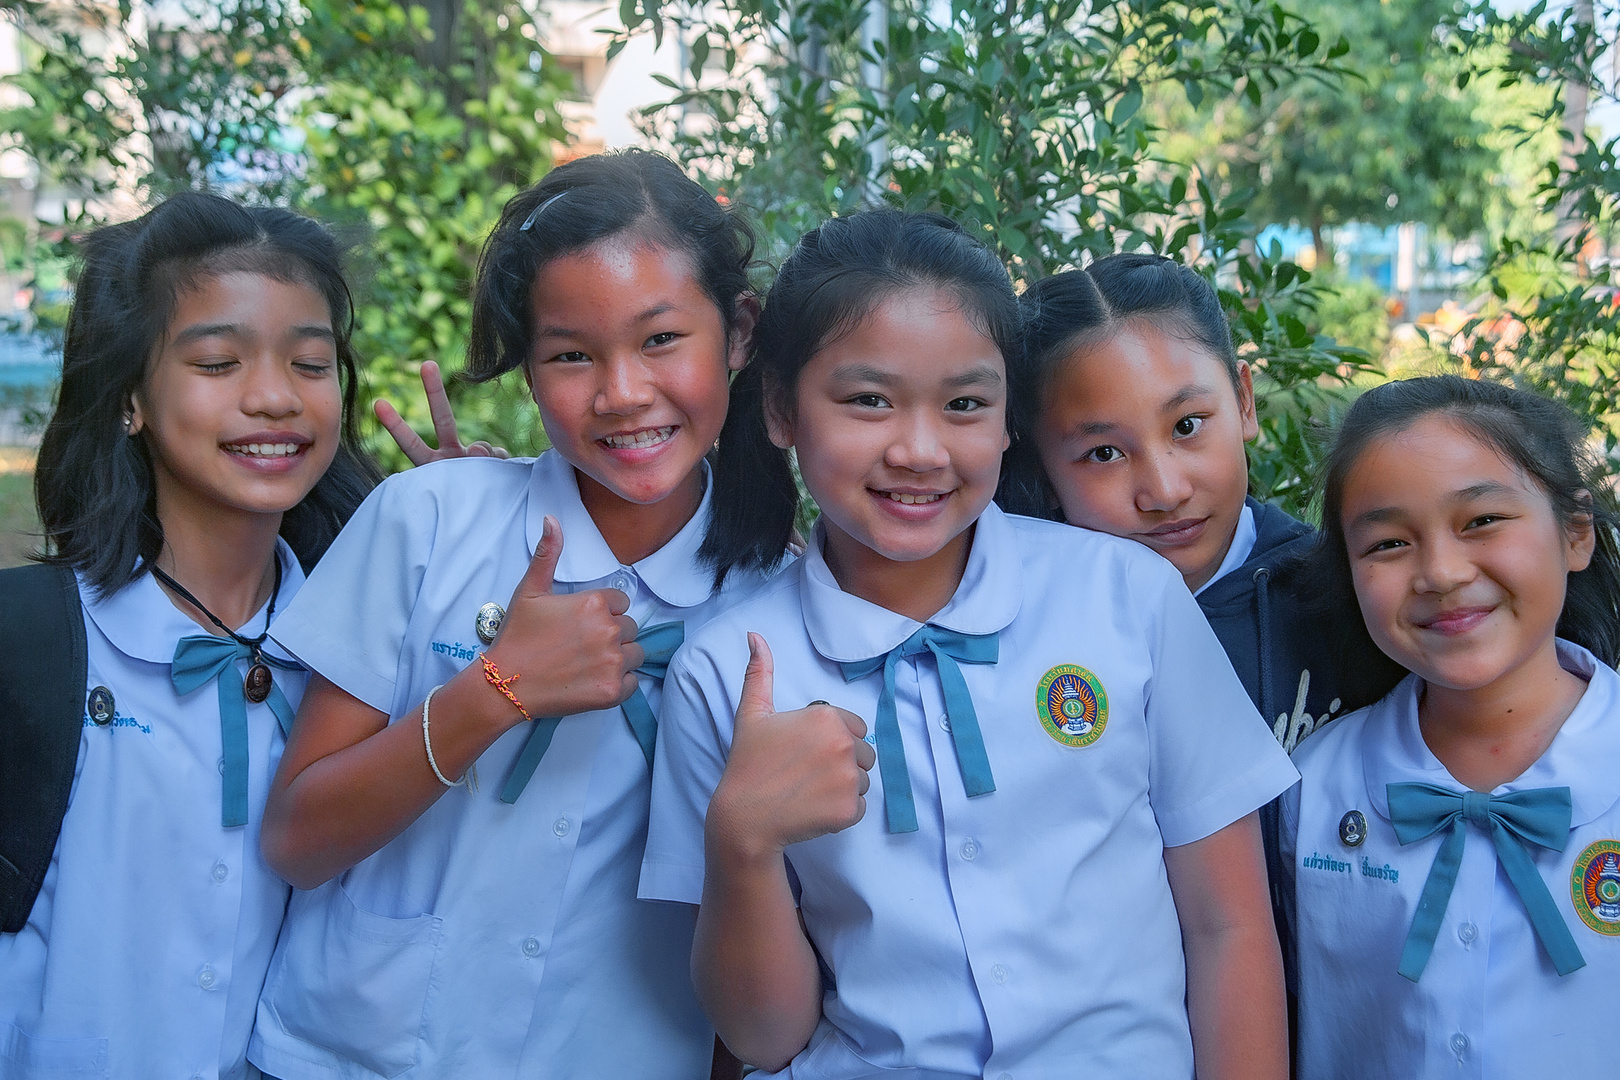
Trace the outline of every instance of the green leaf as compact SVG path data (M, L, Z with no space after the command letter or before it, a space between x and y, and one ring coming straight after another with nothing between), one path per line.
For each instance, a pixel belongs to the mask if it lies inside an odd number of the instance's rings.
M1115 104L1111 117L1111 124L1117 129L1128 123L1141 107L1143 99L1141 87L1132 81Z

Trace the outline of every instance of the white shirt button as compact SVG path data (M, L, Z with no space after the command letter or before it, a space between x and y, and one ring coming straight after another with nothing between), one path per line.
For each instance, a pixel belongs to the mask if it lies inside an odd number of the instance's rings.
M991 974L994 981L998 984L1005 984L1008 978L1009 973L1007 968L1000 964L995 964L991 970Z
M1013 1080L1012 1074L1008 1072L1003 1072L998 1075L997 1080Z
M565 816L557 819L553 826L553 830L555 835L560 838L567 836L571 828L571 824Z
M1466 1054L1470 1046L1470 1041L1466 1035L1459 1032L1450 1037L1450 1045L1455 1054L1460 1058Z
M229 869L223 861L216 861L212 869L212 878L217 883L224 883L227 879L229 875Z
M540 951L540 943L537 938L530 936L523 941L521 946L523 954L527 957L535 957Z
M217 977L215 972L210 965L204 965L199 974L197 980L199 987L205 990L212 990L216 985L217 981Z
M1458 928L1458 935L1460 940L1466 945L1471 943L1478 937L1478 929L1476 925L1470 922L1462 922Z
M975 859L979 852L979 847L975 841L971 838L964 841L961 845L959 850L961 857L965 860L971 861Z
M948 734L951 730L951 725L948 715L945 715L940 718L939 725L940 729Z
M223 757L218 759L217 768L220 775L224 775L225 769L225 761Z
M621 571L613 576L611 583L613 588L630 595L632 583L630 578L625 572Z

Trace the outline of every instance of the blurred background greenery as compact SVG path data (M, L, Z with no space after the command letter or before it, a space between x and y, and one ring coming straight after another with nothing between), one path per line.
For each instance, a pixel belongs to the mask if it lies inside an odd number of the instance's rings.
M1218 285L1240 347L1259 372L1263 433L1251 456L1254 493L1307 514L1319 432L1360 388L1399 373L1442 369L1515 380L1567 399L1596 425L1605 452L1615 448L1620 371L1611 259L1615 207L1614 58L1604 38L1620 0L1508 12L1452 0L866 0L621 0L581 39L558 31L583 5L576 0L80 0L0 0L0 244L13 324L0 346L0 480L0 564L30 547L29 445L51 396L48 355L71 297L74 239L99 222L128 218L171 191L192 186L317 214L349 244L366 397L388 396L421 431L429 427L415 379L424 359L460 367L478 248L506 198L560 160L615 142L593 132L588 108L613 70L663 56L629 139L665 150L760 226L760 286L800 232L824 217L878 204L943 210L996 246L1019 284L1111 251L1152 249L1195 265ZM495 386L451 385L465 434L531 453L546 441L518 380ZM374 426L369 443L391 468L404 461Z

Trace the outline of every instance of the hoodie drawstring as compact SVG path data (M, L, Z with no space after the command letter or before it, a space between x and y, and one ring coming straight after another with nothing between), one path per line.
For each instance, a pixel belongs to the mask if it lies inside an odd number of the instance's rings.
M1269 567L1261 566L1254 571L1253 580L1256 588L1257 626L1259 653L1259 701L1260 711L1267 726L1273 725L1276 718L1272 715L1270 695L1271 671L1269 642L1270 638L1269 578L1271 571Z

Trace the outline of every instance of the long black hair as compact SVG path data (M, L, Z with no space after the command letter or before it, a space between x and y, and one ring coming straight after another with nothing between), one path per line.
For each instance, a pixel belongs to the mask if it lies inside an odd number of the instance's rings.
M1229 325L1214 287L1196 270L1163 256L1141 253L1124 253L1101 258L1085 269L1060 273L1035 282L1019 298L1024 319L1025 353L1010 377L1018 415L1025 423L1011 449L997 501L1010 512L1064 520L1035 448L1032 428L1042 413L1044 399L1060 364L1076 349L1117 332L1125 322L1144 320L1165 333L1181 336L1221 362L1236 390L1239 386L1238 362Z
M552 261L618 235L633 232L657 244L690 256L698 283L719 311L728 344L737 332L739 299L750 292L748 273L754 262L754 234L745 217L724 207L670 159L650 151L629 150L580 158L554 169L533 186L510 199L481 253L473 299L473 318L464 378L474 382L488 381L529 362L535 336L532 290L538 274ZM708 455L716 481L711 520L700 556L712 562L719 547L731 550L739 538L746 538L746 553L728 562L715 578L717 587L731 567L771 569L785 556L792 526L790 513L787 528L764 527L748 509L722 502L721 476L727 469L723 438L721 452ZM732 380L727 417L751 408L750 383L740 375Z
M750 362L734 381L732 404L720 437L714 500L714 525L700 552L714 564L719 580L733 567L758 565L790 537L799 497L787 452L770 443L766 420L767 407L792 417L798 374L821 348L865 319L885 300L904 289L937 289L956 295L965 314L999 347L1010 371L1022 347L1018 305L1006 269L992 253L949 219L935 213L905 213L884 208L833 219L803 235L769 290L754 336Z
M142 386L171 319L179 294L210 278L232 272L250 272L312 288L324 297L332 320L342 395L341 441L331 466L300 503L285 513L279 530L306 569L312 567L380 476L360 446L355 415L357 369L350 343L353 315L338 248L329 233L316 222L283 209L242 206L217 196L189 191L173 196L136 220L94 230L82 243L82 266L67 324L59 401L42 439L35 474L35 497L49 547L46 558L73 565L101 595L121 589L156 561L163 545L163 527L156 514L153 464L145 434L127 435L123 424L132 395Z
M1391 382L1365 392L1346 413L1324 465L1321 487L1323 525L1310 565L1324 610L1336 610L1341 630L1358 638L1367 634L1363 618L1345 619L1344 612L1360 612L1354 590L1342 519L1344 491L1351 471L1372 443L1407 429L1428 415L1440 414L1518 468L1544 492L1565 530L1592 527L1596 546L1588 568L1570 574L1557 635L1584 646L1611 667L1620 661L1620 549L1616 545L1617 508L1586 443L1587 429L1566 405L1536 394L1489 381L1442 375Z

